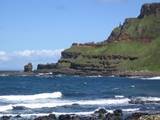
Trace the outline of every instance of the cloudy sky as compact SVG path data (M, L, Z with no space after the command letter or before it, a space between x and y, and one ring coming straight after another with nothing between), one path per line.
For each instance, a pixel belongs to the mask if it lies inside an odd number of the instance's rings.
M67 48L74 42L83 42L81 43L92 41L98 42L103 40L107 38L113 28L123 22L125 18L130 17L134 17L138 16L142 4L146 3L155 2L159 2L159 0L0 0L0 70L22 70L25 63L32 62L35 67L37 63L47 63L56 62L60 58L60 54L63 49Z

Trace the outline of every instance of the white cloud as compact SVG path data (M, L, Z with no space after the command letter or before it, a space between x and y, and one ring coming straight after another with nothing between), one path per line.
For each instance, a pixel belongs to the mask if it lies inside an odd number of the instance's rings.
M9 57L7 53L3 51L0 51L0 61L8 61L9 59Z
M46 57L49 57L60 56L62 51L63 51L63 49L49 50L44 49L42 50L30 50L16 51L15 50L14 55L24 57L33 57L37 56L44 57L42 56Z
M42 63L42 64L51 63L57 62L60 58L61 56L61 52L65 49L61 49L51 50L44 49L42 50L28 50L16 51L10 52L0 51L0 70L12 70L10 69L15 70L15 69L19 70L22 70L24 65L28 63L29 62L31 62L34 66L36 70L36 68L37 64Z

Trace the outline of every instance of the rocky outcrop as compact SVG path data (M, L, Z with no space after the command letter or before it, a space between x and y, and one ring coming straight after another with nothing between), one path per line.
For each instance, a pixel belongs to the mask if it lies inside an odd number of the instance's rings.
M82 53L76 52L69 52L63 51L61 54L62 58L67 59L67 58L71 58L75 59Z
M142 113L138 112L140 113L134 113L127 117L125 120L140 120L138 119L142 116L148 115L148 113Z
M0 117L1 120L160 120L160 114L156 113L155 114L151 113L152 114L143 112L137 112L129 114L123 114L123 111L120 109L115 110L111 113L106 110L107 109L101 108L97 110L94 113L86 115L67 114L63 114L59 115L51 114L44 116L38 116L40 117L32 116L33 117L26 119L28 118L23 118L23 117L19 115L15 116L4 116Z
M28 63L28 64L24 66L24 72L32 72L33 67L32 63Z
M150 4L145 4L142 6L140 16L139 14L138 18L142 18L146 16L152 15L156 16L160 16L160 3L154 3Z
M148 24L155 25L152 23L156 22L160 22L159 21L152 21L146 20L145 16L151 16L152 14L152 17L160 17L160 3L153 3L151 4L145 4L142 6L140 15L136 18L127 18L122 25L120 23L119 27L115 28L111 33L111 34L105 42L111 42L124 41L128 41L139 40L141 42L147 43L154 39L155 37L155 36L151 34L157 31L158 30L159 32L159 27L155 28L157 30L153 31L152 29L148 29L148 25L143 24L143 22L150 23ZM158 18L156 19L158 20Z
M55 115L51 114L48 116L39 117L34 120L121 120L123 119L123 115L122 110L116 110L112 113L107 112L105 109L101 109L96 111L94 111L96 112L90 115L77 115L73 114L71 115L67 114L65 115L61 115L56 118Z
M37 70L48 69L55 69L57 66L57 64L53 63L49 64L38 64L37 69Z
M48 115L50 116L43 116L33 119L36 120L57 120L56 116L53 114Z

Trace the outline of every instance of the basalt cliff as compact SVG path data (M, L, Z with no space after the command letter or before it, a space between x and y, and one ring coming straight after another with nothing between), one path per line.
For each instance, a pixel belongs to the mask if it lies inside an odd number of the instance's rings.
M87 43L85 44L73 43L70 48L63 51L61 59L55 64L49 64L43 65L39 64L37 68L37 72L52 72L56 74L67 74L90 75L114 75L123 74L140 75L148 73L149 75L156 74L160 74L160 3L153 3L149 4L144 4L141 9L140 15L135 18L127 18L122 25L120 25L113 30L108 38L102 42L96 43Z

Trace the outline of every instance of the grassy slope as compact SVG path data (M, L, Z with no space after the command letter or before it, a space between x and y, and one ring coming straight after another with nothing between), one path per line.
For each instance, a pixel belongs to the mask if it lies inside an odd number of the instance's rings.
M129 41L121 40L123 41L109 43L103 46L99 47L89 47L85 46L77 47L74 46L66 50L68 52L77 52L82 54L76 59L75 59L71 61L80 64L98 64L98 63L97 59L91 59L83 58L82 55L104 55L117 54L121 55L138 56L139 58L138 60L132 61L122 61L118 66L119 70L136 71L158 71L160 72L160 17L148 16L141 19L136 19L132 21L125 24L123 30L123 31L136 39ZM142 37L147 37L145 36L154 38L153 39L151 43L146 43L140 42L139 38ZM120 32L120 28L116 28L115 27L114 32Z

